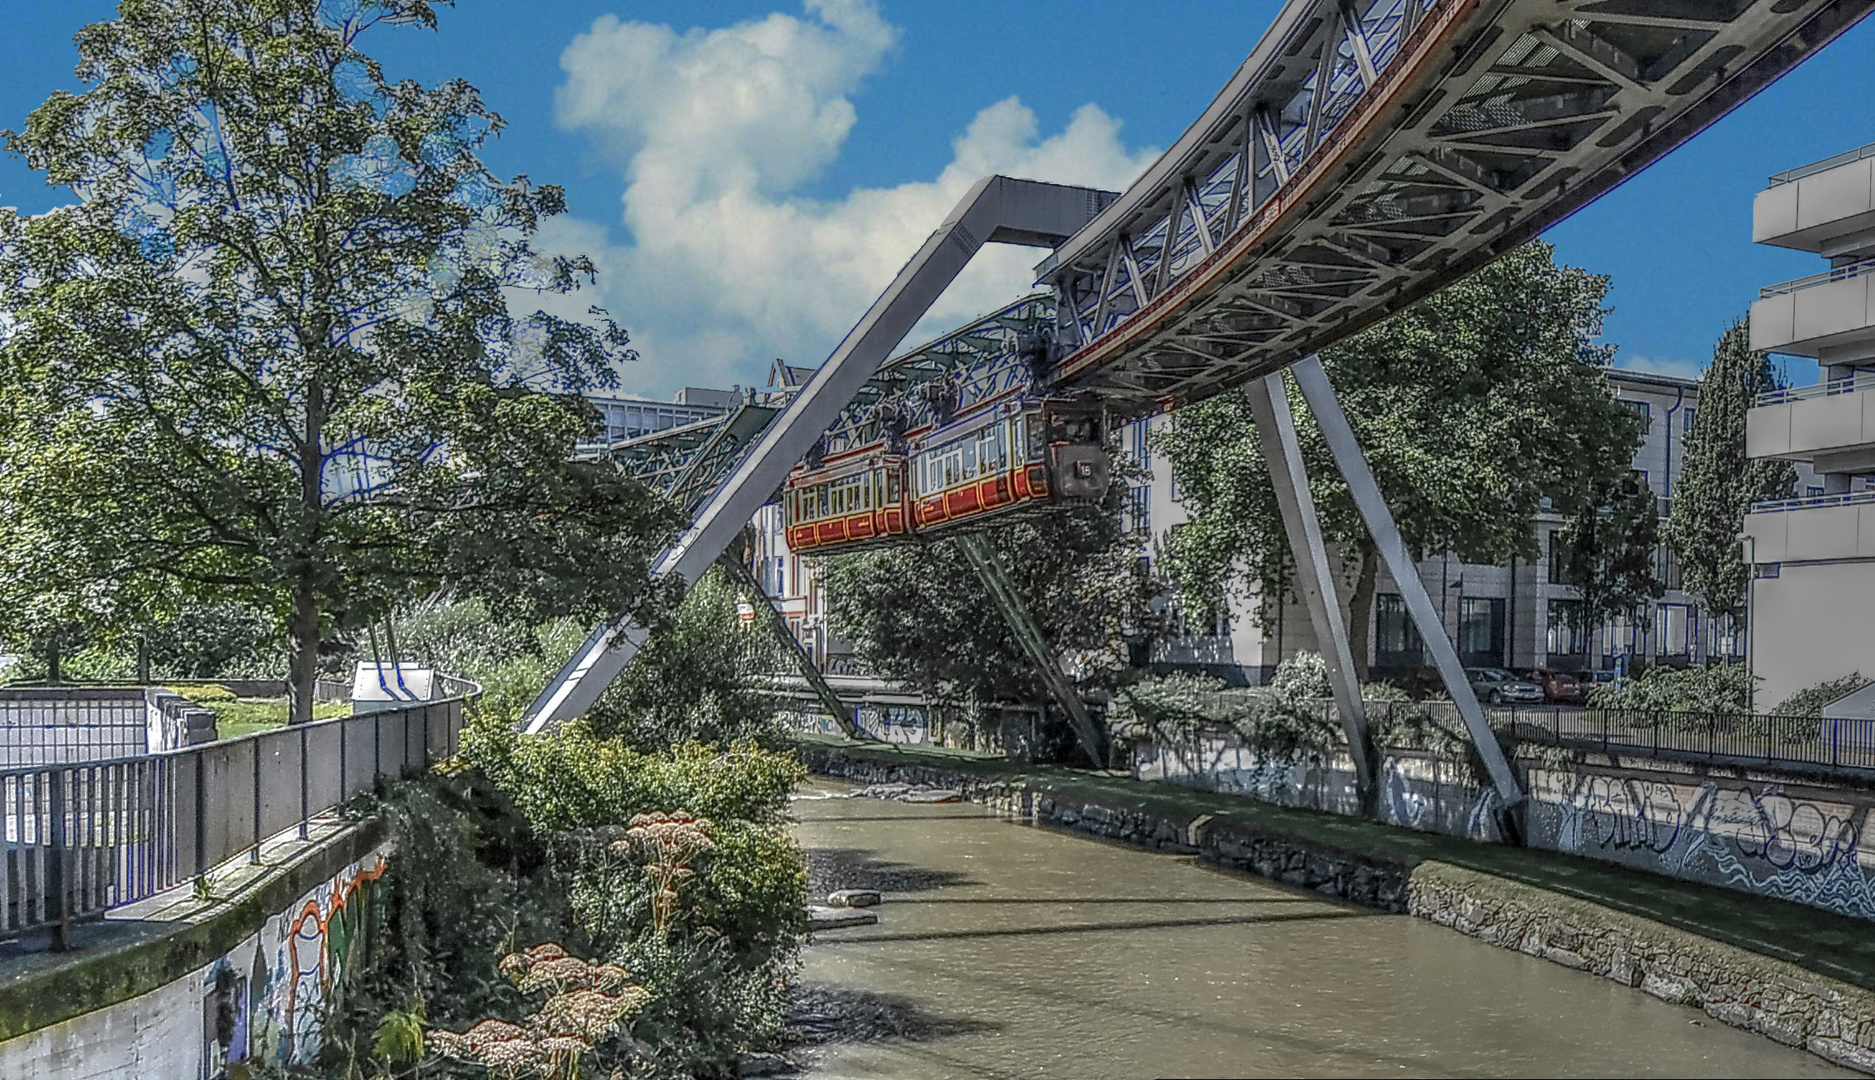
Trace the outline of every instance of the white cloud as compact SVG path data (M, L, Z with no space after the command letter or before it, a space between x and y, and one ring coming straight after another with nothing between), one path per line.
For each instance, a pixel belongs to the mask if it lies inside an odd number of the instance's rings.
M1118 121L1091 103L1080 108L1062 130L1044 136L1034 113L1013 96L987 105L954 141L952 160L935 176L884 188L857 188L831 201L808 198L800 191L835 162L857 117L852 95L897 46L898 34L869 0L808 0L803 17L779 13L719 29L686 31L603 16L565 50L556 102L560 126L582 133L620 171L622 243L611 243L606 225L562 218L543 230L542 245L587 252L601 265L601 301L631 330L645 362L624 375L635 391L663 393L677 386L759 382L773 356L819 364L972 183L993 173L1119 189L1157 156L1157 150L1126 148ZM979 254L912 336L933 335L1024 294L1040 252L992 245Z

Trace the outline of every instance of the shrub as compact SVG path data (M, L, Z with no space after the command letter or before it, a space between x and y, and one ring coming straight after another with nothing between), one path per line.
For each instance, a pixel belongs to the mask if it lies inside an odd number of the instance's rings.
M1314 652L1300 652L1279 664L1272 678L1270 686L1272 693L1281 700L1291 705L1298 705L1331 697L1333 693L1332 685L1325 661L1321 654Z
M1717 664L1684 668L1656 667L1624 680L1621 685L1605 684L1597 687L1590 693L1589 704L1599 708L1649 712L1709 715L1743 714L1751 712L1753 679L1743 664Z
M1817 684L1798 692L1771 710L1772 715L1789 716L1820 717L1822 708L1834 701L1867 685L1870 681L1856 672L1847 676Z
M224 686L212 685L176 685L165 688L193 703L206 705L218 702L232 702L236 700L235 692Z

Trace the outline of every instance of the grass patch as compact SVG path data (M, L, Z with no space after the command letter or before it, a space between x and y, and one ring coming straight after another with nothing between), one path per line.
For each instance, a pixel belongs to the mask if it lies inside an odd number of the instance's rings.
M228 700L211 700L200 703L216 714L218 738L229 739L284 726L289 719L289 704L285 698L237 698ZM313 715L315 720L350 715L351 707L349 702L323 702L314 704Z

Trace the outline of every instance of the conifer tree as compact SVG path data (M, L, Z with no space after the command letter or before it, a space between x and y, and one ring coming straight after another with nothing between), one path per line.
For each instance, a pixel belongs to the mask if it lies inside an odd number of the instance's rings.
M1696 596L1707 612L1743 620L1749 572L1738 536L1752 503L1789 497L1797 479L1791 462L1770 459L1752 460L1746 457L1746 415L1758 394L1781 385L1767 355L1750 351L1746 320L1735 321L1715 344L1712 361L1700 379L1697 409L1691 431L1685 436L1683 466L1674 484L1672 507L1665 535L1680 561L1684 590Z

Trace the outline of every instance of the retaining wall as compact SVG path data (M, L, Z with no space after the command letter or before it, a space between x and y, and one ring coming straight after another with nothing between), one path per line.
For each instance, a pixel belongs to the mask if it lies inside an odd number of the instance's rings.
M1814 906L1842 915L1875 920L1875 792L1851 781L1740 766L1578 752L1562 762L1525 758L1515 762L1529 796L1525 817L1526 843L1533 847L1606 860L1633 868ZM1203 734L1186 745L1136 744L1134 777L1198 789L1244 795L1276 804L1350 815L1358 813L1352 764L1347 754L1267 753L1224 734ZM1500 843L1494 812L1498 797L1464 770L1425 753L1385 749L1380 756L1379 819L1386 824Z
M58 1077L62 1080L134 1080L226 1077L231 1063L265 1061L288 1067L310 1065L321 1046L320 1020L330 988L347 966L360 961L381 906L377 883L386 870L386 851L380 826L347 828L277 868L199 917L178 921L177 929L113 948L94 946L20 972L0 972L0 1080Z

